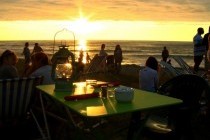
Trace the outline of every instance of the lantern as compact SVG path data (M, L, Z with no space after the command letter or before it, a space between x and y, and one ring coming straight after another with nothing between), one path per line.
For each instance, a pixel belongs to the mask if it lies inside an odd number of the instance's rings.
M55 83L55 91L58 91L71 92L73 88L73 84L76 72L75 69L75 57L73 53L69 50L69 46L65 43L68 41L61 41L59 46L59 50L53 55L51 60L52 62L52 77ZM62 31L60 31L56 33L55 36L56 37L57 34L61 32ZM54 39L54 45L55 43L55 38ZM64 31L66 30L61 30Z

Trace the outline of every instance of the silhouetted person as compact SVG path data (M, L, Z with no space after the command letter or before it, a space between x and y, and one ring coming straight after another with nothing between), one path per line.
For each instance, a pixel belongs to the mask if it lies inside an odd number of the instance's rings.
M164 46L162 52L162 60L166 62L167 62L167 60L169 56L169 52L166 47L167 46Z
M203 44L206 48L205 59L205 68L207 71L210 67L210 62L208 61L207 54L209 47L209 42L210 44L209 40L210 32L210 27L209 25L209 29L208 33L205 34L203 40Z
M26 41L22 54L24 55L25 63L25 64L29 64L30 62L30 57L31 53L30 55L29 43L27 42Z
M99 56L105 56L106 57L108 55L105 50L105 44L102 44L101 47L101 49L99 53Z
M35 53L39 52L43 52L43 50L39 45L38 43L35 43L32 53L32 55Z
M146 60L145 67L146 68L141 69L139 72L139 88L143 90L152 91L150 92L155 92L157 91L158 83L158 62L156 58L152 56L151 56Z
M203 44L203 39L201 35L204 33L204 29L201 27L200 26L197 30L197 34L193 37L194 51L194 72L198 72L199 68L200 65L203 59L203 55L205 55L206 49L206 48Z
M122 58L123 60L122 54L122 50L119 44L117 45L116 46L114 52L114 59L115 69L117 74L120 72L121 68Z
M83 58L84 54L83 55L83 50L81 50L79 55L78 62L78 72L83 72L84 70Z
M102 69L105 73L106 69L106 59L108 55L106 51L105 50L105 46L106 48L105 44L102 44L101 46L101 50L99 51L99 55L98 56L102 58L105 58L104 61L102 61L100 66L98 67L101 67L101 71Z
M29 43L27 42L26 42L22 53L24 56L25 61L24 64L24 70L23 72L24 74L29 67L30 63L30 57L31 55L29 47Z
M34 53L31 57L31 61L32 63L28 70L25 74L25 76L31 77L42 76L43 76L43 84L53 84L54 82L51 76L52 67L50 63L50 61L47 55L43 52L36 52L38 53Z
M87 51L86 54L86 62L89 63L91 62L91 59Z
M0 79L6 79L15 78L19 77L18 71L15 65L17 64L18 60L17 56L14 52L9 50L5 50L0 57Z

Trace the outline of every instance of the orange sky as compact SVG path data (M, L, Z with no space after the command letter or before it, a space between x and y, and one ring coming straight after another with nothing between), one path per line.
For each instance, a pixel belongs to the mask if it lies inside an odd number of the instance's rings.
M183 0L167 0L169 1L161 0L151 0L147 1L133 0L105 0L101 1L97 0L70 0L42 0L40 3L40 0L11 0L13 1L1 0L0 23L1 35L0 40L52 40L55 33L61 29L66 28L74 32L77 39L106 39L113 40L111 39L120 40L152 40L175 41L191 41L193 36L195 35L198 27L203 27L206 33L210 24L210 1L206 0L195 1Z

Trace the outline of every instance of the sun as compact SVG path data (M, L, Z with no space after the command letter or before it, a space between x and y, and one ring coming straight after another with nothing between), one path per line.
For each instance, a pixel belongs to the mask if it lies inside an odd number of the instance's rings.
M87 27L90 26L90 23L87 22L89 21L85 18L80 18L78 19L74 21L73 20L72 27L76 33L83 34L87 34L89 32Z
M71 31L73 31L76 37L76 38L79 42L78 50L80 50L87 51L88 49L86 43L90 36L94 34L97 34L97 32L103 29L103 25L99 22L93 21L89 21L89 19L88 18L81 15L80 16L80 17L70 22L70 26L69 26Z
M102 27L103 26L98 23L93 21L89 21L88 18L84 17L81 17L71 22L71 29L77 34L85 36L89 34L97 31L101 29Z

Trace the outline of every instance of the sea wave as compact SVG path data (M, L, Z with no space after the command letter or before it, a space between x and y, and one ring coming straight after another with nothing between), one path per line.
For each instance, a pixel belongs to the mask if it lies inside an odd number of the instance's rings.
M168 48L170 55L177 55L182 56L185 61L190 65L193 65L193 47L192 42L169 41L143 41L133 40L135 41L130 40L126 41L127 40L88 40L90 41L86 41L85 48L85 49L89 54L91 58L96 54L98 54L99 51L102 43L106 44L106 50L109 55L113 55L114 50L116 45L120 44L123 51L123 64L129 64L144 65L145 62L148 56L154 56L159 60L161 60L161 52L164 46ZM29 47L31 51L32 51L34 44L34 43L38 42L43 49L49 56L50 58L58 49L58 45L54 45L54 40L29 40L25 41L24 40L20 41L0 41L0 53L7 49L13 50L19 56L17 57L23 58L23 57L22 53L25 42L29 42L30 46ZM75 44L71 40L70 45L70 50L74 53L76 58L78 57L81 46L82 47L79 41L76 41Z

